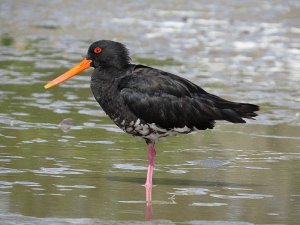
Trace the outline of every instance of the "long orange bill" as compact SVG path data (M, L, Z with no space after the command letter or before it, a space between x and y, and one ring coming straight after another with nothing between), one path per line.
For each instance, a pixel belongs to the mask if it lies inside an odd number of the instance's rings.
M76 65L72 68L66 72L48 83L43 87L46 89L47 89L65 81L66 80L72 77L86 69L89 68L92 61L92 60L85 59L80 62L80 63Z

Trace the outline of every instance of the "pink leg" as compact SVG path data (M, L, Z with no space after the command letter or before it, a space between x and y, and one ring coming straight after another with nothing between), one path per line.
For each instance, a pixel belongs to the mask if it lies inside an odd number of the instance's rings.
M152 187L145 187L146 193L146 205L145 216L145 220L152 220L153 218L152 203L152 196L151 198L152 192Z
M150 143L148 145L148 164L147 179L145 185L146 188L152 188L152 179L154 167L154 161L156 153L154 146L154 144Z

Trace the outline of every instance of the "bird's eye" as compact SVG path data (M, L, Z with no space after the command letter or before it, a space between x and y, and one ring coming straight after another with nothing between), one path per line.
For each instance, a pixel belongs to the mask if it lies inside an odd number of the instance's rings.
M103 50L99 47L97 47L94 49L94 53L98 54L99 53Z

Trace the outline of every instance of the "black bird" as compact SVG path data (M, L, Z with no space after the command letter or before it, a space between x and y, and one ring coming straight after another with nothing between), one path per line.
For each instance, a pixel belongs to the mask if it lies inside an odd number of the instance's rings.
M148 171L145 187L152 187L152 178L154 165L155 151L154 145L159 138L177 134L186 134L192 131L198 130L213 129L216 120L226 120L233 123L243 123L247 122L243 118L251 119L258 115L254 112L259 110L259 106L251 104L234 102L223 99L207 92L195 84L179 76L157 69L143 65L131 64L128 49L122 44L117 42L106 40L101 40L94 43L89 47L86 58L77 65L57 78L45 85L46 89L58 84L86 69L90 67L95 67L91 77L91 89L96 100L109 117L113 120L115 124L127 133L144 138L148 146Z

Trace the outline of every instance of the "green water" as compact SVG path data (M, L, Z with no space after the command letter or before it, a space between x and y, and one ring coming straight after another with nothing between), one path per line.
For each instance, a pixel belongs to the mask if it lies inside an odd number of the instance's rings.
M300 118L299 66L300 54L300 4L296 1L255 1L241 2L220 0L210 3L206 1L191 1L162 4L158 1L125 2L121 1L50 1L0 1L0 218L1 224L144 224L146 219L151 224L295 224L300 220ZM99 39L111 39L126 43L131 52L133 61L142 63L178 74L191 80L210 92L235 101L251 102L261 106L260 116L254 121L241 125L219 122L214 130L167 138L157 144L157 156L151 207L146 207L144 182L146 175L146 146L143 140L129 136L115 126L96 103L89 88L91 69L55 88L44 90L43 85L81 60L90 42Z

